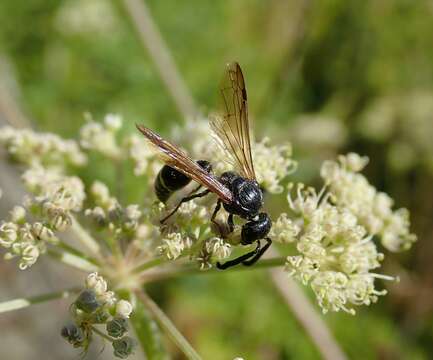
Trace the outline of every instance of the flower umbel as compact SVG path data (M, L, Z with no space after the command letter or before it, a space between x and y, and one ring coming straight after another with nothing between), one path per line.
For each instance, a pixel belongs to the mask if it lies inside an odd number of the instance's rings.
M100 123L87 116L87 122L80 131L80 141L62 139L56 135L4 128L0 132L0 141L10 157L25 166L22 179L28 193L22 203L13 207L8 218L0 223L0 247L5 250L5 259L17 259L19 268L24 270L33 266L42 255L88 273L84 287L76 296L71 307L72 323L62 329L61 334L72 346L86 350L96 335L111 342L115 357L125 358L133 352L136 341L127 335L129 322L134 323L137 298L145 305L147 296L143 290L148 283L191 272L215 271L215 263L255 248L241 246L241 229L245 222L236 216L232 229L227 223L228 213L222 208L214 222L210 221L215 205L215 194L183 203L175 214L162 224L160 220L167 216L182 198L199 191L198 184L193 181L172 195L165 204L157 201L152 184L162 165L145 139L135 134L123 136L121 117L108 114ZM352 153L333 161L326 161L320 170L325 184L320 191L302 184L289 185L287 194L288 208L274 219L269 236L291 255L277 260L280 265L285 261L287 273L312 289L323 312L343 310L354 315L356 306L371 305L387 292L377 289L377 279L392 280L396 278L379 273L384 256L378 249L375 242L378 238L385 248L392 251L408 249L417 237L409 231L409 212L405 209L393 210L393 201L387 194L377 191L361 173L369 159ZM285 191L285 180L296 168L290 144L272 145L268 138L251 143L257 180L266 193L279 194ZM227 170L234 170L226 152L214 142L207 124L196 120L177 130L174 142L189 143L192 158L211 160L216 176ZM96 157L106 162L107 168L113 164L113 178L102 171L98 179L81 178L76 170ZM125 182L125 171L136 176L135 181L144 192L134 198ZM148 310L161 320L161 310L147 302ZM160 325L170 328L165 317Z
M87 350L91 340L94 335L99 336L111 342L115 356L123 359L132 354L136 344L134 340L128 336L124 336L128 330L128 324L127 320L132 312L132 306L127 300L118 300L113 291L109 291L106 280L97 273L90 273L85 281L86 287L78 296L71 307L71 314L73 318L73 323L63 327L61 333L64 338L75 347L81 347L85 351ZM105 325L107 335L97 328Z

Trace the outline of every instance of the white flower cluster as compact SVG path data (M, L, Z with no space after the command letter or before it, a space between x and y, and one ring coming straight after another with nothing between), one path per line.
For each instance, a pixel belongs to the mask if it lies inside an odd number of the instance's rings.
M399 209L393 212L392 207L394 202L387 194L377 191L360 172L368 162L368 158L360 156L354 153L349 153L348 155L339 157L339 162L332 161L328 161L323 164L321 171L321 175L328 186L333 200L337 206L344 207L350 210L357 218L359 223L365 227L369 234L380 236L383 245L389 250L394 251L406 250L411 247L412 243L416 241L416 236L410 233L409 226L409 212L405 209Z
M19 268L23 270L33 265L41 254L45 253L48 244L56 245L59 241L55 233L64 231L72 224L71 213L80 211L84 200L84 187L80 179L76 177L60 177L53 180L48 178L45 183L41 177L37 185L32 181L33 190L36 190L36 196L25 200L24 206L15 206L11 212L10 221L4 222L0 225L0 245L8 250L4 257L7 259L20 257ZM35 170L31 169L26 172L24 177L28 179L32 179L30 172ZM38 220L34 222L26 221L28 216Z
M108 187L103 183L99 181L96 181L92 184L90 192L96 205L94 208L85 210L85 215L91 217L98 225L107 227L112 232L117 235L121 234L123 230L134 230L137 228L138 222L142 214L138 205L134 204L129 205L123 208L115 197L111 196Z
M416 238L409 231L408 212L404 209L392 211L393 201L389 196L376 190L360 172L368 162L367 158L352 153L339 157L339 162L325 161L321 169L321 174L326 184L318 194L314 188L307 188L302 184L298 184L294 190L293 185L289 185L288 204L294 216L283 214L274 222L270 235L278 242L295 245L298 254L287 257L286 266L288 273L312 288L324 312L343 310L350 313L355 313L353 306L370 304L377 301L378 296L386 294L386 290L375 290L375 279L395 280L395 278L373 272L379 267L384 255L378 251L373 240L376 236L380 237L385 247L393 251L407 249Z
M133 134L127 138L126 142L126 146L128 150L129 156L134 163L134 174L137 176L148 174L151 176L159 171L160 163L155 161L157 157L155 151L151 146L147 140L141 135Z
M271 146L268 138L264 138L262 141L254 143L252 148L254 165L258 183L262 186L269 192L275 194L283 192L284 188L281 184L281 181L296 170L297 163L291 158L292 154L292 149L290 144Z
M95 272L88 275L85 282L86 288L94 291L97 299L99 303L110 308L115 308L115 315L125 318L129 318L130 314L132 313L133 307L128 301L124 300L119 300L115 297L115 293L113 291L109 291L107 283L102 276L97 274L99 273Z
M213 237L205 241L204 245L196 259L201 270L207 270L212 268L214 261L220 261L227 258L231 255L232 247L229 243L218 237Z
M88 113L86 116L88 121L80 130L80 144L84 149L93 150L100 153L105 156L112 159L118 159L121 155L121 148L117 142L116 137L117 133L122 125L122 120L120 116L112 114L106 115L103 123L95 122Z
M72 140L65 140L54 134L48 133L38 133L28 129L17 129L7 126L1 128L0 135L0 144L4 146L12 157L16 160L30 166L40 165L46 167L56 167L63 168L68 165L80 166L85 164L87 160L86 156L80 149L77 143Z
M162 243L157 249L161 255L165 255L168 259L173 260L177 259L181 255L183 251L191 246L191 239L188 237L184 237L181 233L173 232L163 236L161 241Z
M283 242L294 242L299 255L289 256L286 264L288 272L303 283L310 285L316 295L323 312L343 310L353 314L355 310L350 306L357 305L368 305L373 302L377 301L378 296L387 292L374 289L374 278L393 279L392 277L377 274L371 271L380 266L380 262L383 258L383 254L379 253L372 239L372 235L359 223L357 217L347 208L333 205L330 201L332 195L322 190L318 195L313 188L306 188L301 184L296 187L296 196L288 195L289 206L296 216L292 222L284 213L277 221L273 231L276 240Z

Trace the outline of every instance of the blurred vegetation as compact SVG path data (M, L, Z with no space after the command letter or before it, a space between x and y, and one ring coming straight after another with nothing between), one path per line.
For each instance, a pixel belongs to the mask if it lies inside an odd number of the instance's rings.
M296 178L315 183L319 162L340 152L355 151L369 156L368 177L379 189L386 191L402 206L410 208L414 231L420 239L411 252L399 255L403 268L396 268L396 258L388 254L384 272L401 274L401 283L389 288L390 294L354 317L344 314L328 314L325 319L351 359L427 359L433 357L433 187L433 21L432 1L386 0L266 1L203 1L173 2L149 0L150 9L194 98L205 114L217 103L217 86L226 60L236 60L242 64L248 86L250 111L258 137L269 136L274 141L293 141L295 157L301 161ZM122 114L130 131L137 120L168 134L173 125L183 121L157 74L150 58L141 45L120 0L29 0L22 2L3 0L0 4L0 50L2 67L6 62L18 82L20 103L39 129L73 138L84 121L83 112L91 112L96 119L108 112ZM262 272L255 271L228 275L195 277L172 281L151 290L199 352L212 359L231 359L238 355L248 359L316 359L320 356ZM101 178L113 178L115 171L104 164L90 172ZM130 176L128 193L141 185ZM283 206L274 200L273 206Z

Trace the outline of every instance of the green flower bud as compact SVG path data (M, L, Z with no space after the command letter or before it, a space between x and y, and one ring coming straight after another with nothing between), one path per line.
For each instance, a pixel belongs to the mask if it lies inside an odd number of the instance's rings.
M83 343L85 338L82 329L78 327L74 324L68 324L61 329L61 336L64 338L71 344L75 347L81 347Z
M127 357L132 354L134 350L136 345L136 341L132 338L128 336L122 337L124 338L113 340L112 344L114 351L114 356L115 356L122 359L128 358Z
M76 307L86 313L93 313L97 308L101 306L101 304L97 301L95 291L87 288L86 290L82 291L78 297L75 302Z
M92 315L92 322L96 324L103 324L107 322L107 321L110 317L111 316L109 312L103 309L100 309L93 314Z
M115 317L115 318L107 323L106 329L108 334L113 337L118 338L122 337L127 331L128 329L128 324L126 319L122 317Z

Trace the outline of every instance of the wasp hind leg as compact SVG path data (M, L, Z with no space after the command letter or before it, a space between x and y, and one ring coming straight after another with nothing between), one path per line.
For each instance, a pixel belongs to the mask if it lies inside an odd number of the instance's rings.
M265 239L267 242L265 246L259 250L257 254L256 254L251 258L242 262L243 265L246 266L250 266L256 263L267 250L270 246L272 244L272 240L269 238L265 238Z
M163 224L173 215L174 215L182 204L190 201L196 198L200 198L205 196L209 194L210 192L210 190L206 190L199 193L194 194L183 198L173 210L165 217L161 220L160 221L161 224Z
M258 240L256 248L252 251L251 251L232 260L230 260L222 264L219 262L216 263L216 267L219 269L223 270L233 266L237 265L246 261L252 257L258 256L256 255L260 253L261 246L260 243Z
M228 261L223 264L217 262L216 267L219 269L223 270L241 263L245 266L250 266L256 263L261 257L265 253L272 243L272 241L270 238L266 238L267 243L262 249L260 241L258 239L256 248L252 251L232 260Z

